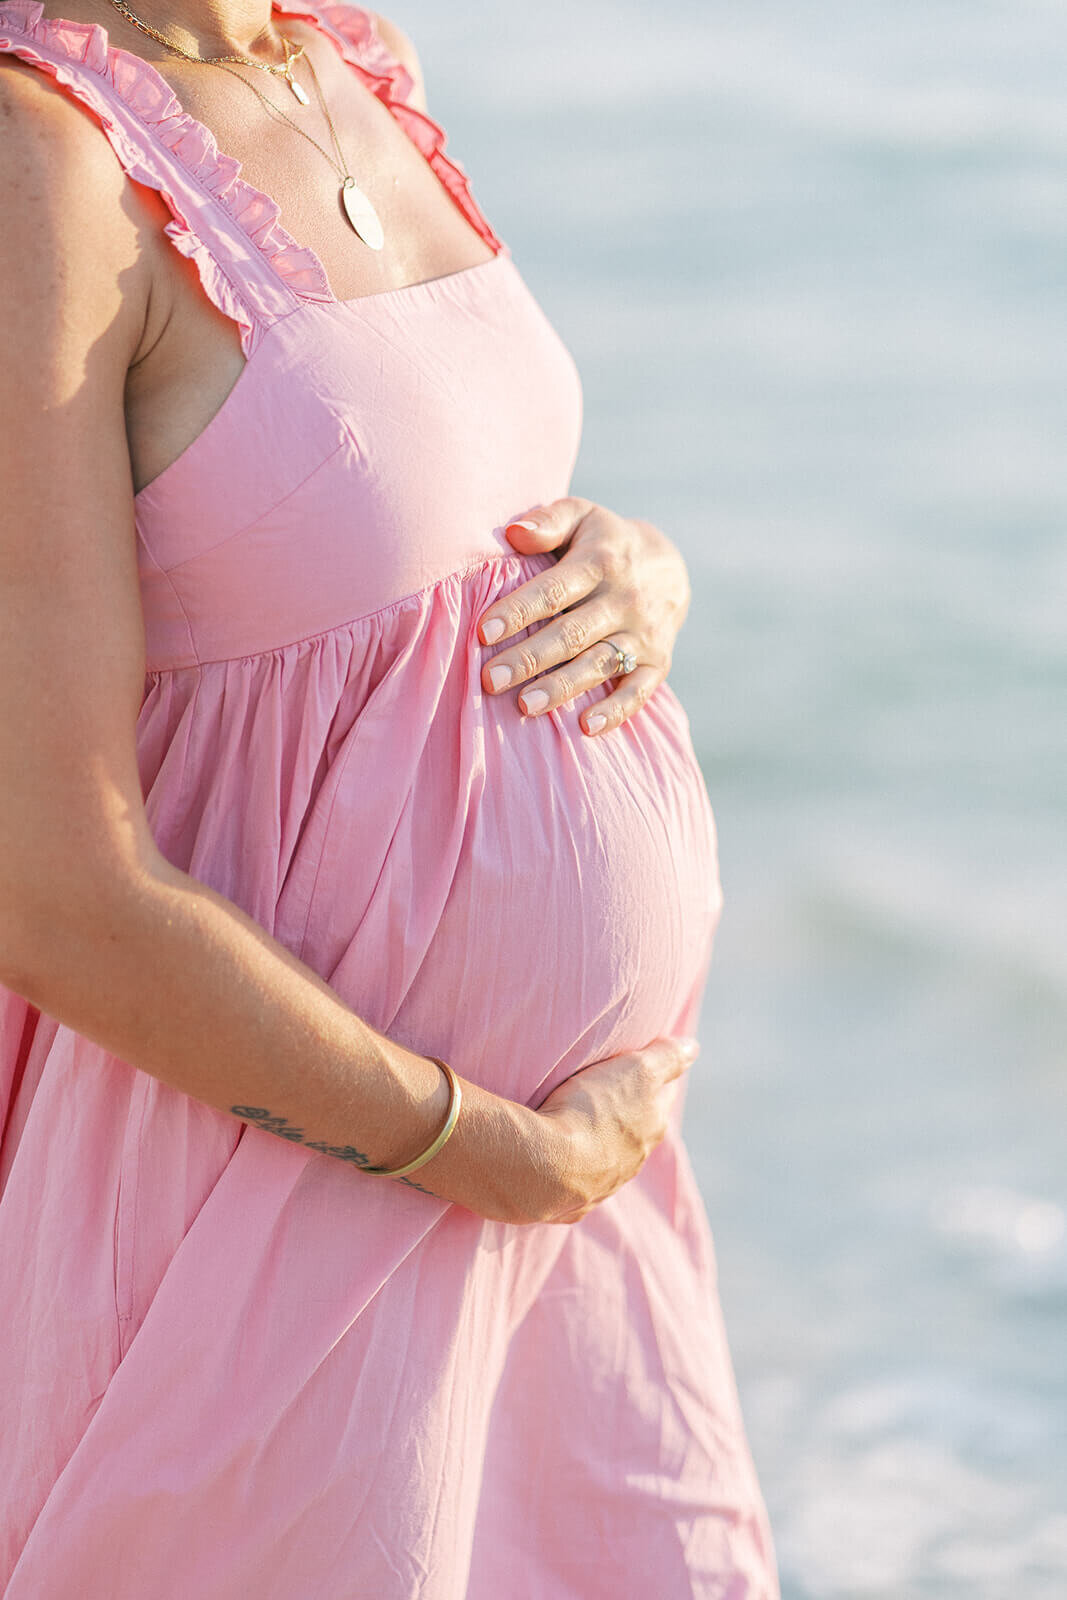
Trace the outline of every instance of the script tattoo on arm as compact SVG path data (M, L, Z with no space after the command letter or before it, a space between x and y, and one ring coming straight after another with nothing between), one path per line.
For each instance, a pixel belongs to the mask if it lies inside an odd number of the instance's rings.
M264 1107L236 1105L230 1108L232 1114L251 1125L293 1143L302 1144L307 1148L363 1168L370 1168L373 1164L367 1155L350 1145L333 1146L321 1141L307 1139L303 1129L290 1124L287 1118L274 1115ZM402 1177L396 1180L433 1198L441 1198L412 1178Z

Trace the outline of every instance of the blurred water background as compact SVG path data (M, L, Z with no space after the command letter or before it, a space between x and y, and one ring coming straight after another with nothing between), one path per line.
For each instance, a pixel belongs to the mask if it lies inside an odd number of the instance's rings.
M1067 1593L1067 937L1067 381L1067 7L1055 0L830 0L799 6L780 0L571 0L471 0L460 9L407 0L392 13L420 47L432 104L483 205L580 365L587 419L575 489L620 510L658 520L685 550L695 597L672 677L690 717L719 823L726 900L686 1130L716 1233L723 1299L748 1426L776 1535L786 1600L1063 1600Z

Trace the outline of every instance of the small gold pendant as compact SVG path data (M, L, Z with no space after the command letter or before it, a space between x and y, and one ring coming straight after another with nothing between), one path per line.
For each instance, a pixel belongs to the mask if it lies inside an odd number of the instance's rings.
M340 194L343 206L350 224L359 237L372 249L379 250L384 246L384 231L377 213L371 202L359 188L351 176L345 178Z
M282 42L286 57L284 66L281 70L294 96L303 107L311 104L308 94L294 79L292 70L294 62L304 54L304 46L294 47L289 39L285 37Z

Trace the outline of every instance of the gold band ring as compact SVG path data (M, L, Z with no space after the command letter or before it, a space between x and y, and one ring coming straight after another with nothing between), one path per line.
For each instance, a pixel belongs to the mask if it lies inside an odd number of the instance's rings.
M606 669L606 676L613 677L625 675L634 671L638 663L635 655L631 652L625 650L613 640L609 638L601 641L615 651L616 661Z

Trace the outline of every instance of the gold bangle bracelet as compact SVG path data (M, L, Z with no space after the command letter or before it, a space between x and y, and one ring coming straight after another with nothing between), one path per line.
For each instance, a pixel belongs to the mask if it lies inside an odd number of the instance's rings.
M458 1119L462 1098L462 1090L457 1076L448 1064L438 1058L430 1057L445 1074L450 1086L450 1101L445 1123L431 1144L418 1156L409 1163L394 1169L368 1167L359 1169L366 1175L397 1178L408 1175L430 1161L441 1149L454 1131Z

